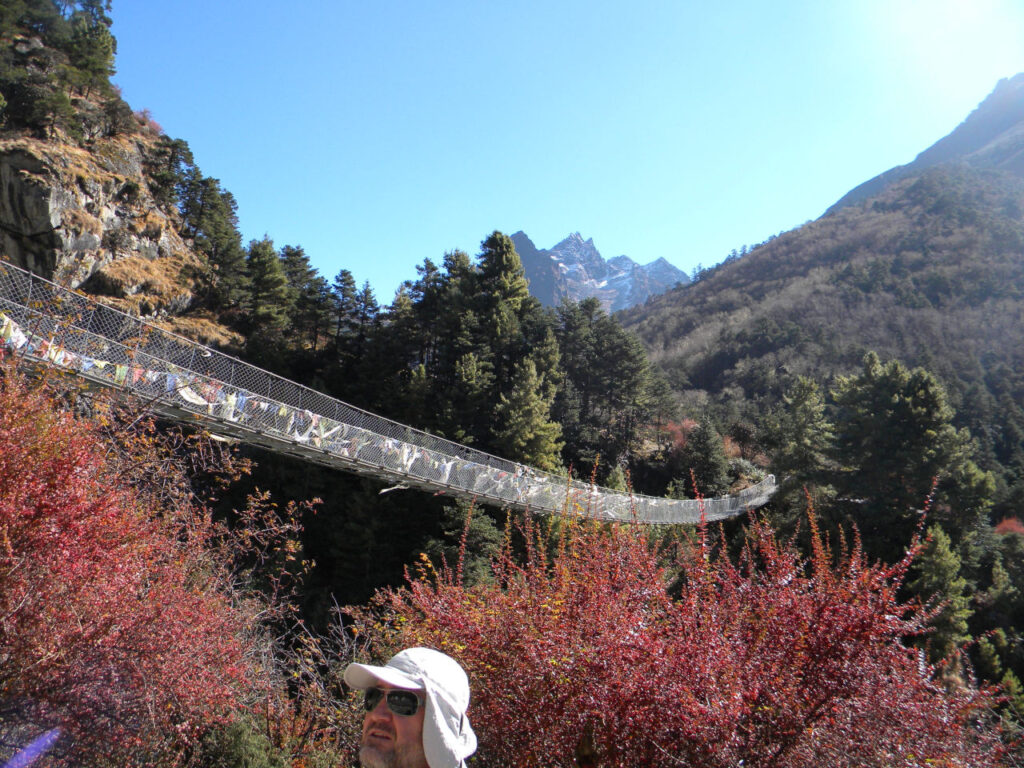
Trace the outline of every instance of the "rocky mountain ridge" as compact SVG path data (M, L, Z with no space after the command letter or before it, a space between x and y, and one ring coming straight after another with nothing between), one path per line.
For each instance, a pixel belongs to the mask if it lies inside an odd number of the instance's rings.
M585 241L579 232L574 232L549 249L539 249L524 232L519 231L511 236L524 267L532 294L546 306L556 306L565 298L575 301L591 297L597 297L606 311L613 312L643 303L651 296L665 292L679 283L685 284L689 282L687 275L663 258L642 266L624 254L605 260L589 237Z
M1000 80L991 94L953 131L919 154L911 163L893 168L855 187L829 209L829 213L873 197L900 180L941 164L956 163L979 169L989 168L1004 170L1024 178L1024 72L1011 77Z

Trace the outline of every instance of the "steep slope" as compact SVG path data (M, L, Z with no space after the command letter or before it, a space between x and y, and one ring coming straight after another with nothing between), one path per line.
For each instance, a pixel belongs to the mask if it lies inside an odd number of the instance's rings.
M739 259L729 261L704 274L696 285L676 290L620 315L626 325L638 333L690 410L716 409L721 417L755 421L803 374L827 384L833 376L855 372L867 350L931 371L946 384L961 425L970 427L987 467L1018 475L1024 466L1024 244L1024 76L1005 79L961 125L906 166L898 167L855 188L818 220L773 239Z
M976 168L999 168L1024 177L1024 72L1013 77L1001 80L991 94L952 132L921 153L911 163L891 169L851 190L828 211L831 212L874 196L895 182L941 164L957 162Z
M149 190L144 170L154 153L154 138L146 134L100 138L87 149L62 141L41 141L24 136L0 141L0 251L10 262L71 287L85 287L118 300L119 307L132 309L145 315L186 310L193 298L193 277L201 272L203 264L178 232L178 221L155 202Z
M854 372L867 350L930 370L946 384L962 424L970 427L991 467L1009 461L1023 449L1015 424L1024 425L1024 182L1008 172L939 167L900 182L873 200L836 211L755 249L745 258L719 266L692 287L676 290L620 315L626 327L636 332L693 412L715 404L723 414L743 411L753 421L803 374L827 383L833 375Z
M560 300L560 276L557 262L545 251L539 250L528 236L523 231L517 231L511 238L524 268L525 274L530 285L530 293L545 306L556 306Z
M179 193L189 181L193 198L202 193L204 181L192 163L186 143L167 138L145 112L135 114L109 81L116 44L102 3L56 3L40 0L13 6L0 15L0 257L70 287L92 293L123 310L156 319L169 328L210 343L237 344L240 337L220 324L210 311L195 312L217 281L216 270L195 240L202 229L198 214L186 225ZM192 310L192 318L180 314Z

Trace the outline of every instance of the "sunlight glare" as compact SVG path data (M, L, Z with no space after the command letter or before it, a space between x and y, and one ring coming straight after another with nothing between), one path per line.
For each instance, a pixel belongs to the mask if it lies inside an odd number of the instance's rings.
M883 56L908 76L919 79L923 86L927 83L940 92L947 89L957 91L983 80L992 88L1000 78L1009 77L1024 70L1024 7L1016 0L893 0L875 5L874 24L879 25Z

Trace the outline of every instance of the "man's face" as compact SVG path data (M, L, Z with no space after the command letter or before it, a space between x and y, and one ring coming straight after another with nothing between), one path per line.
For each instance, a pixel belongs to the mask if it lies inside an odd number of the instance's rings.
M421 705L413 716L402 716L394 714L388 707L385 697L380 700L375 708L365 714L361 738L360 761L363 768L428 768L422 745L422 735L425 707ZM385 693L391 689L380 687ZM421 696L425 696L424 691L417 691Z

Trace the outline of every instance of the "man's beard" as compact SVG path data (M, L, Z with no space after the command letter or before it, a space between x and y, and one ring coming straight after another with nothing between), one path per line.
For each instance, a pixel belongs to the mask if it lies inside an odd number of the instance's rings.
M359 753L360 765L364 768L395 768L396 753L393 750L386 755L374 747L368 746L362 746Z
M363 768L420 768L428 766L421 750L409 744L404 744L394 749L385 752L373 746L365 745L361 747L359 755L360 763Z

